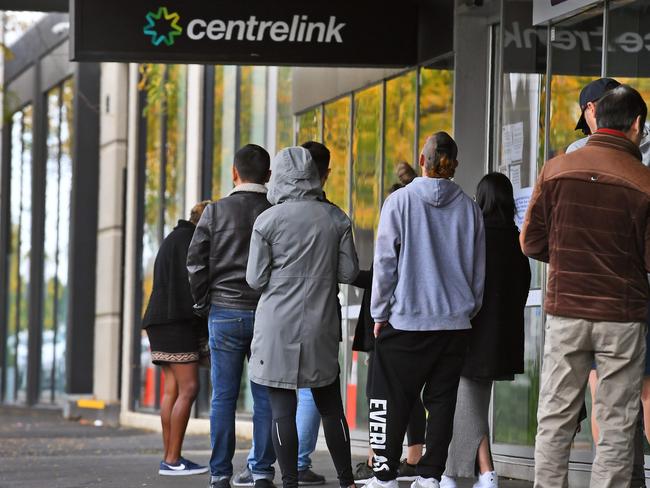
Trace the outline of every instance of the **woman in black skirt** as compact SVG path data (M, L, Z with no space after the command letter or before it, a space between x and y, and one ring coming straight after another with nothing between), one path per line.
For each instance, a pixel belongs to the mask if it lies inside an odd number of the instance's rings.
M489 445L489 426L488 417L493 381L513 381L514 375L524 373L524 311L527 300L531 277L529 261L522 252L519 241L519 232L514 222L515 206L512 184L506 176L500 173L488 173L477 185L476 200L483 213L486 239L486 273L482 308L473 319L469 345L458 390L452 440L450 444L446 470L440 483L440 488L456 488L456 478L477 478L473 488L498 488L498 478L494 468Z
M211 201L203 201L193 207L189 221L181 220L163 242L155 259L152 292L143 320L143 325L149 338L153 363L162 367L164 374L164 394L161 402L160 413L163 433L164 457L160 463L159 474L177 476L207 473L208 467L199 465L183 458L180 453L192 405L198 393L198 367L200 358L209 354L207 347L207 322L193 312L194 302L190 290L186 265L187 253L195 228L204 209Z

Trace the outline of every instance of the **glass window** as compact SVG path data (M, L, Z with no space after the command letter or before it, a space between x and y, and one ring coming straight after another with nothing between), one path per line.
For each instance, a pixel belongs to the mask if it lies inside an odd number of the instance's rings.
M375 232L379 217L380 174L382 151L382 86L378 85L354 94L354 120L352 156L353 160L352 187L352 217L355 242L360 262L360 268L366 270L372 266ZM366 355L352 352L352 378L348 378L348 384L356 385L356 393L348 388L347 417L351 429L367 427L366 387L365 389L367 374ZM364 290L354 287L348 287L348 306L360 306ZM351 345L357 317L350 317L348 329L351 335L349 339Z
M227 194L233 187L231 167L234 159L235 146L237 71L237 66L215 66L214 95L214 109L213 132L214 141L213 152L212 179L212 198L217 199Z
M416 152L415 143L416 84L417 82L416 71L411 71L403 75L386 81L385 106L385 129L384 144L385 158L383 192L385 198L388 194L390 187L397 182L396 167L400 162L407 162L417 167L417 161L413 161Z
M10 216L9 226L10 230L8 255L7 328L6 357L5 358L6 378L4 386L4 400L8 402L22 402L26 401L28 345L29 295L31 258L31 214L33 115L32 106L29 105L11 116L10 176Z
M167 87L165 105L163 114L165 146L164 203L165 208L164 215L164 235L170 233L178 221L184 214L185 192L186 129L187 87L187 65L171 65L166 67L167 75L166 85Z
M72 175L72 119L73 83L71 79L47 92L47 114L48 122L45 203L47 211L45 215L43 306L41 369L41 402L53 402L63 393L65 384L65 355L67 322L68 270L68 256L70 213L70 202Z
M564 152L571 143L585 136L581 131L574 129L581 114L579 103L579 94L583 87L591 81L600 77L601 72L602 42L602 10L598 9L569 19L554 26L554 36L552 40L552 67L549 136L549 159Z
M311 140L319 142L322 142L323 138L321 132L322 119L323 115L322 108L318 106L297 116L297 125L296 144L301 144Z
M284 148L291 146L293 142L293 118L291 105L292 101L292 89L291 78L292 68L288 67L279 67L277 70L278 74L277 85L277 105L276 128L276 150L278 151Z
M535 182L539 168L543 163L544 143L546 48L545 49L546 29L532 27L532 2L508 1L504 5L504 20L503 73L492 73L498 78L492 82L500 87L497 127L491 132L495 139L497 160L493 168L506 174L512 182L516 200L525 201ZM530 305L525 312L524 374L516 376L513 382L495 382L493 418L495 442L525 446L533 446L536 429L536 415L540 370L543 317L540 292L531 293ZM532 278L531 289L541 288L542 264L531 259ZM512 42L512 34L517 29L524 33L526 42Z
M142 142L144 146L144 204L142 238L142 315L146 307L152 290L154 261L163 239L185 214L184 206L186 131L187 65L142 65L140 69L145 83L149 86L143 111L145 126ZM159 368L154 368L150 359L150 350L146 331L140 333L141 344L140 371L140 393L136 403L136 408L158 408L162 381Z
M632 2L625 1L610 2L609 27L609 45L607 61L607 76L612 77L622 83L630 85L639 91L646 103L650 102L650 0L637 0ZM646 131L650 136L650 123L646 120Z
M494 383L493 418L494 425L493 430L494 442L514 445L533 446L536 433L536 415L538 402L539 378L542 339L543 315L541 307L528 307L525 311L525 351L524 355L525 373L521 375L516 375L514 382L499 381Z
M646 102L650 103L650 0L637 0L633 1L620 1L610 2L609 24L609 45L607 61L607 76L612 77L622 83L629 84L640 92ZM642 143L642 150L644 154L644 161L648 158L646 145ZM650 122L646 120L646 136L650 135ZM648 443L644 441L646 454L650 454Z
M453 137L453 58L420 69L419 128L419 137L418 150L422 148L427 137L438 131L446 131Z
M328 199L349 215L349 191L350 173L349 169L350 155L350 122L351 102L350 97L345 97L329 103L324 106L324 138L323 142L330 151L331 156L330 165L330 175L324 187Z
M266 113L267 72L266 67L260 66L246 66L240 68L240 117L239 127L240 129L239 145L240 147L250 143L259 145L265 148L266 142Z

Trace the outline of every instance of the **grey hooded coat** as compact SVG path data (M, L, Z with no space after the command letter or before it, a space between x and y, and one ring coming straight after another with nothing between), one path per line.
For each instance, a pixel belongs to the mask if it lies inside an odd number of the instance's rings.
M249 364L250 381L267 386L289 389L326 386L334 382L339 374L338 355L340 332L340 324L337 312L337 283L351 283L358 273L358 259L353 241L350 220L338 207L323 201L319 175L308 151L300 146L281 150L274 159L267 198L274 206L262 213L255 222L252 235L246 278L249 286L262 292L256 312L254 333Z

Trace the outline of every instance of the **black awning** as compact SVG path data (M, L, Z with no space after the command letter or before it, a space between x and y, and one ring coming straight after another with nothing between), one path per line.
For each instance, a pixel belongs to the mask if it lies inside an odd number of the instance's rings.
M32 11L53 12L67 12L69 8L69 0L0 0L0 10Z

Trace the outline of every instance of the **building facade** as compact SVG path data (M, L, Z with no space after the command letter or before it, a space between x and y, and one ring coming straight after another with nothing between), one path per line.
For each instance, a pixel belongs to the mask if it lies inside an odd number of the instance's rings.
M503 171L512 180L521 219L541 164L583 135L573 130L579 115L578 96L583 84L605 75L634 86L650 101L650 0L572 1L574 9L542 8L531 0L460 1L444 12L450 28L417 65L399 68L297 68L272 66L102 63L67 63L65 34L36 49L31 31L13 46L22 67L5 69L5 94L17 94L3 127L0 243L0 356L3 403L26 405L59 404L81 394L117 408L125 425L156 426L163 377L150 362L147 338L139 326L151 287L153 263L160 242L196 201L224 196L232 187L230 168L235 150L246 142L263 145L271 154L289 145L316 139L328 145L332 155L332 172L325 189L329 198L351 216L362 269L370 266L380 207L396 177L395 166L401 161L416 162L425 137L436 130L446 130L458 141L460 165L456 180L470 196L486 171ZM531 260L533 278L526 313L525 373L494 387L491 417L493 452L501 474L531 480L538 394L544 336L544 266ZM356 447L363 448L367 439L366 356L350 350L362 290L345 285L340 294L344 318L344 339L340 352L344 402ZM571 452L571 486L586 486L593 453L590 425L585 421ZM209 374L203 371L194 427L207 430ZM243 432L250 431L250 395L245 377L241 387L239 425ZM51 14L36 27L41 33L66 20L64 14Z

